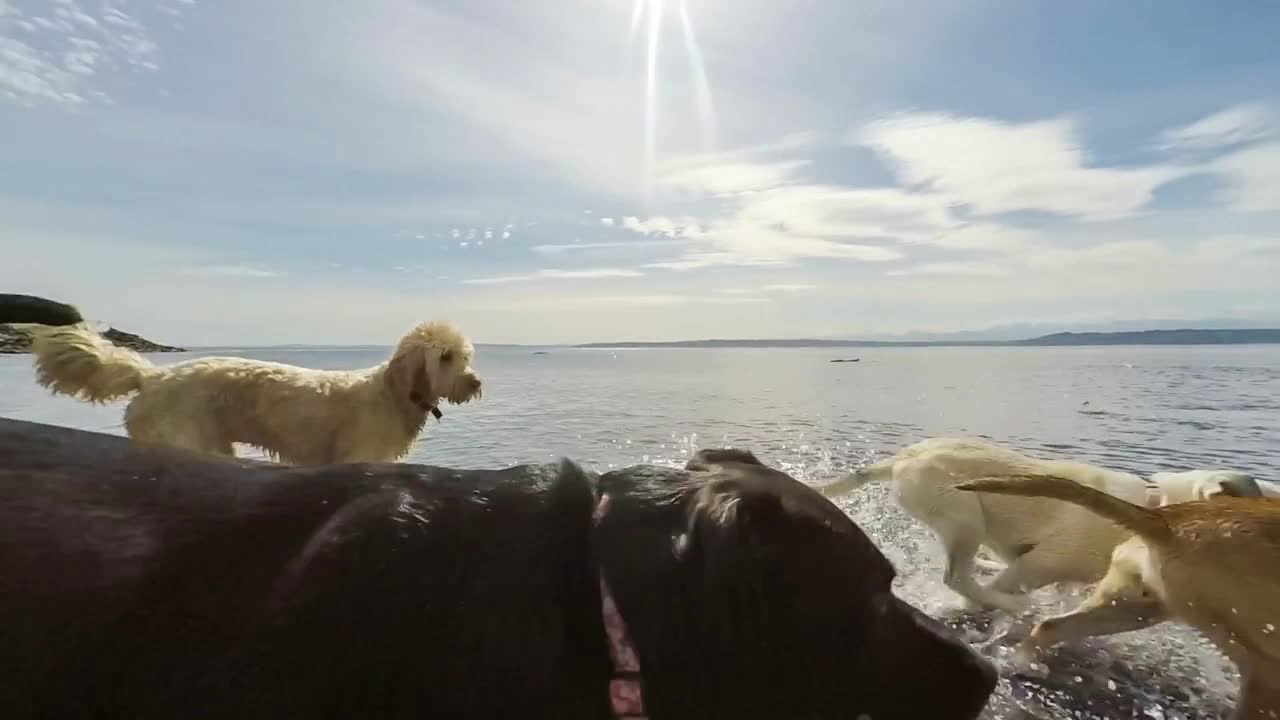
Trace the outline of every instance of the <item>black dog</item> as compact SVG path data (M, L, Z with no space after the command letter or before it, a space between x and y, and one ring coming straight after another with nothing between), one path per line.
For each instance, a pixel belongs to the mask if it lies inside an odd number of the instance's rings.
M566 720L610 718L611 661L600 588L610 588L639 659L645 713L653 720L762 719L970 720L978 715L995 683L993 669L947 631L889 593L894 569L850 519L808 487L738 451L703 451L685 471L641 466L593 477L569 463L480 472L397 464L288 468L139 447L122 438L0 419L0 718L345 718L530 718Z

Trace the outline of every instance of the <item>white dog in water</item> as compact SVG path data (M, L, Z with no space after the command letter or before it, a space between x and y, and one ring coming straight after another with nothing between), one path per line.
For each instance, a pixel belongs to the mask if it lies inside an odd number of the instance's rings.
M180 447L206 453L234 456L234 442L257 447L289 464L316 464L391 461L405 455L431 414L440 417L439 402L464 403L481 395L481 381L470 366L474 351L470 342L447 322L422 323L403 336L388 361L366 370L330 371L234 357L208 357L157 367L135 352L113 344L83 325L38 328L32 335L38 383L54 391L98 404L136 393L124 412L128 436L140 442Z
M827 496L842 494L870 482L892 480L896 500L906 512L932 529L946 551L945 584L975 606L1017 611L1025 604L1022 594L1056 582L1095 582L1106 574L1114 548L1131 533L1083 507L1051 499L967 492L954 486L980 478L1013 478L1046 475L1069 479L1137 505L1148 507L1209 497L1215 494L1260 495L1259 485L1250 476L1229 471L1194 471L1156 474L1150 483L1139 476L1076 462L1033 458L992 443L966 438L931 438L905 447L894 456L859 469L845 479L817 488ZM989 585L980 585L973 576L980 547L987 548L1007 564Z

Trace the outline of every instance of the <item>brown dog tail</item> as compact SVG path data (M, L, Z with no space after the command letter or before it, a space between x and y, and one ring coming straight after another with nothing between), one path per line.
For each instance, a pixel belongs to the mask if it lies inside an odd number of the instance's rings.
M1167 542L1172 534L1167 522L1159 512L1133 504L1106 493L1081 484L1067 478L1050 475L1028 474L983 478L955 485L957 489L976 492L1057 499L1084 507L1147 540L1160 543Z

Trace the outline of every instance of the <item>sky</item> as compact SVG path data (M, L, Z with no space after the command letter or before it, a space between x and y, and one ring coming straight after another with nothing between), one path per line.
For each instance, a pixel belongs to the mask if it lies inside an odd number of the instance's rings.
M421 320L452 320L477 343L549 343L710 338L869 337L1030 324L1087 326L1163 320L1280 325L1280 55L1274 47L1280 4L1155 1L933 0L929 3L870 0L557 0L551 3L498 0L0 0L0 291L42 294L78 305L87 316L165 342L199 345L312 343L388 345Z

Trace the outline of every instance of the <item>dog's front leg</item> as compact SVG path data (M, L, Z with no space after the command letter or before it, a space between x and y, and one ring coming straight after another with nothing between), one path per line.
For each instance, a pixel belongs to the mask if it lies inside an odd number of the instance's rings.
M1168 617L1164 607L1158 600L1118 597L1103 593L1096 593L1071 612L1044 620L1033 629L1029 637L1020 644L1014 658L1020 664L1026 666L1035 664L1047 649L1062 642L1081 640L1085 638L1115 634L1147 628L1165 621Z
M975 567L975 558L980 545L975 538L964 532L949 533L939 532L939 538L946 549L946 566L944 572L944 584L971 603L983 609L998 609L1014 612L1020 611L1024 605L1021 599L986 587L978 583L974 577Z
M1007 594L1020 594L1032 592L1059 580L1058 560L1053 555L1052 549L1045 546L1032 546L1007 565L987 587L996 592Z

